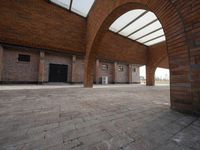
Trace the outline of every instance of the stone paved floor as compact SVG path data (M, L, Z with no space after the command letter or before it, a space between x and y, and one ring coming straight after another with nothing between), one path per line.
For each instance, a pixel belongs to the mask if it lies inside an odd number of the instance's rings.
M0 150L200 150L200 120L199 118L175 112L169 109L169 87L165 86L151 87L147 87L143 85L125 85L123 86L98 86L93 89L86 89L79 87L68 88L64 87L58 88L34 89L7 89L1 88L0 93Z

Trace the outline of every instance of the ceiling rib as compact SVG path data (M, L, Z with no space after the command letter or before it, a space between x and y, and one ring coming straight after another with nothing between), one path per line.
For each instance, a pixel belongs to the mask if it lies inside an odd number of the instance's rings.
M157 19L156 19L152 21L146 25L133 32L126 36L129 37L139 31L143 29L157 21L159 20Z
M153 12L145 10L142 11L144 12L137 15L136 12L134 15L134 10L131 10L131 12L127 12L127 14L132 12L133 16L124 14L115 21L109 28L109 30L113 31L113 32L130 39L138 42L146 46L151 46L157 44L161 42L166 41L165 35L161 24L156 16ZM126 24L125 27L122 20L124 20L130 23L124 23ZM139 10L141 11L143 9L136 9L135 12ZM135 19L131 18L135 15L136 18Z
M162 35L160 36L159 36L155 38L151 39L147 41L143 42L145 44L152 41L162 37L166 35Z
M163 27L159 28L151 32L140 37L134 40L136 40L136 41L141 39L147 36L156 32L163 29L161 28Z
M73 0L70 1L69 10L71 11Z
M143 16L149 12L147 11L144 12L136 18L130 22L126 25L116 32L117 33L119 33L120 32L133 23Z

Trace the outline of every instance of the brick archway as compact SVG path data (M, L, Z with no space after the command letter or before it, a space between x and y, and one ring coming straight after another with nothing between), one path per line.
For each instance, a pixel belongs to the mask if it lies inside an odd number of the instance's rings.
M166 46L166 42L164 42L153 46L148 49L147 53L148 57L146 58L148 58L146 66L146 85L149 86L154 86L155 84L155 72L160 63L166 58L168 59L167 49Z
M163 61L161 60L167 59L165 58L169 56L166 55L162 55L159 59L152 64L147 64L146 69L146 78L147 76L146 81L146 85L149 86L154 86L155 84L155 74L156 70L161 62Z
M88 19L87 30L88 31L87 36L86 55L85 76L84 87L92 87L93 83L93 70L95 62L96 52L98 45L111 24L120 16L130 10L140 8L138 9L143 9L150 10L156 14L162 25L165 32L167 49L168 54L169 58L170 76L170 86L171 108L178 110L190 112L193 111L193 98L191 90L190 71L190 60L187 42L183 23L182 19L170 0L96 0L96 3L91 12ZM152 69L148 72L154 72Z

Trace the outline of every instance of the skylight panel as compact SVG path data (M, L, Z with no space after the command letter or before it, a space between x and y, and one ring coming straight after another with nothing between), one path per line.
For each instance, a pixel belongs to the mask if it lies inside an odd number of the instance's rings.
M153 33L140 39L139 41L138 39L138 42L142 43L146 43L145 42L160 36L163 35L164 35L164 31L163 30L159 30L159 31Z
M153 14L155 13L149 12L134 22L126 28L119 33L120 34L124 36L128 36L129 35L135 31L136 31L142 27L148 24L154 20L158 18Z
M132 10L126 13L120 17L111 25L109 29L114 32L117 32L125 26L135 19L143 13L146 11L141 9L135 9L137 10Z
M166 40L165 36L163 36L161 37L156 39L148 42L144 44L147 46L151 46L162 42Z
M70 9L69 8L71 0L49 0L52 2L64 8Z
M152 32L162 28L162 26L159 21L158 21L154 22L154 23L139 31L134 34L133 34L128 38L134 39L135 40L140 38L150 33L152 33Z
M141 9L136 9L126 13L120 17L110 26L109 30L119 34L123 36L136 41L142 44L147 46L151 46L157 44L166 40L166 39L162 26L160 22L156 16L153 12ZM134 15L134 18L132 18L133 16L131 15Z
M72 11L84 17L86 17L88 14L95 0L73 0L72 2L72 6L71 11Z

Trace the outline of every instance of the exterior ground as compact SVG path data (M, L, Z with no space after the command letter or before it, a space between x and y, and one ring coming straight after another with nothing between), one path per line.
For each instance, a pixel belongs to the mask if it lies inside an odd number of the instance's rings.
M92 89L88 88L82 88L82 85L76 85L72 86L66 85L56 85L28 86L25 85L21 86L0 86L0 150L78 150L166 150L200 150L200 118L173 111L170 108L169 86L165 86L147 87L143 85L120 85L96 86Z

